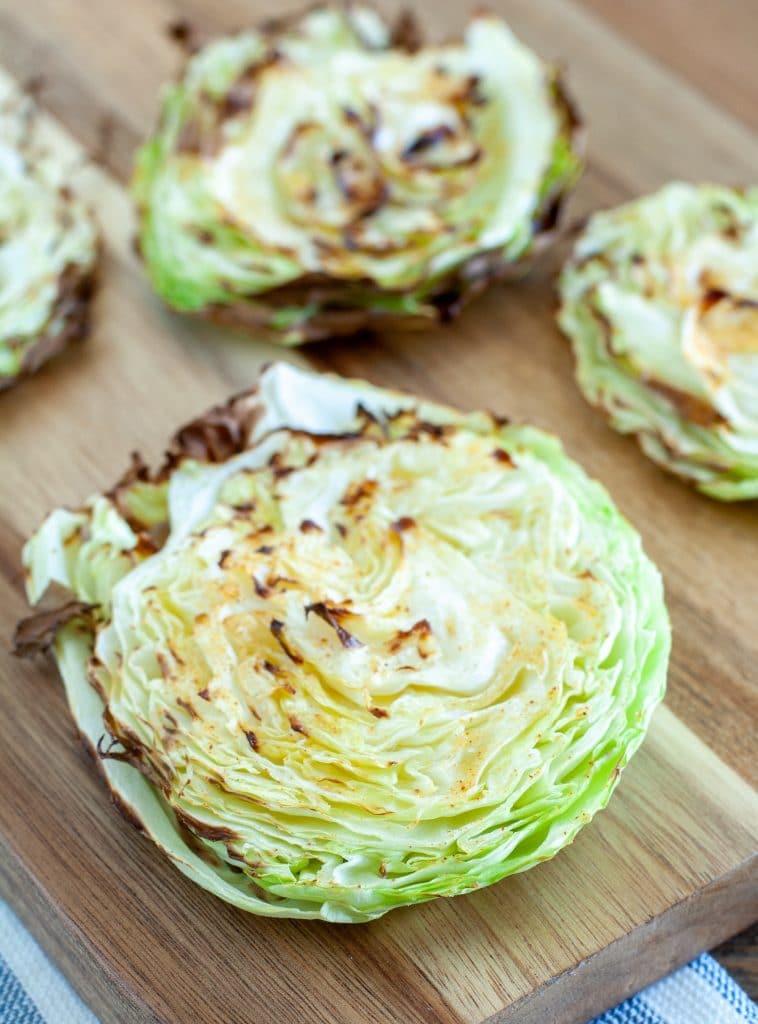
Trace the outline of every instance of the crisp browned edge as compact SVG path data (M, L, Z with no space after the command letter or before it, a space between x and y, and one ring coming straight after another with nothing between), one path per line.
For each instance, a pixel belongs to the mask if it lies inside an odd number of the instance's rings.
M63 604L48 610L42 610L20 620L14 630L12 652L14 656L23 658L46 653L51 647L60 628L75 619L88 617L95 606L76 600L70 600Z
M15 374L0 378L0 391L10 388L23 378L37 372L43 365L61 352L71 343L85 339L89 333L91 305L99 280L98 266L102 252L102 243L99 237L93 266L84 268L70 263L59 276L58 293L46 326L30 347L25 351L19 371ZM65 325L55 333L53 326L56 320L62 317Z
M474 254L447 273L422 300L422 311L416 314L400 314L349 305L350 293L356 289L374 290L378 295L403 297L416 289L383 289L370 278L348 280L327 274L315 275L308 273L284 285L228 303L213 303L186 315L242 329L272 341L280 340L288 332L271 326L270 316L282 307L274 300L283 299L283 305L304 306L315 304L318 290L327 287L333 294L333 301L346 301L344 308L323 311L292 327L299 334L298 344L351 337L367 332L424 330L454 320L470 302L492 284L521 277L531 266L536 256L556 240L563 204L575 184L575 180L565 182L546 196L533 216L533 232L527 250L515 259L507 259L499 249ZM561 116L561 128L578 160L581 174L585 155L586 132L581 116L557 68L548 69L555 101ZM390 30L390 47L414 53L423 46L423 32L411 9L401 8L391 23L371 2L367 0L359 5L373 8ZM267 36L280 34L298 23L310 12L335 6L346 11L357 4L347 0L334 5L322 2L312 3L297 11L259 21L253 28ZM189 59L212 40L198 33L187 19L180 18L167 26L168 34L183 47ZM143 260L139 237L143 212L137 207L136 255ZM448 44L461 41L461 36L447 40ZM186 65L179 72L178 81L185 75ZM156 131L160 130L161 115L159 111Z
M261 414L260 381L250 388L209 409L180 427L170 439L162 464L153 473L137 452L133 452L130 465L111 488L103 492L129 520L128 512L119 504L121 491L128 488L136 481L162 482L186 459L195 459L209 463L223 462L245 449L248 445L254 426ZM57 606L47 607L21 619L16 626L13 638L13 653L22 658L46 653L54 642L58 629L74 619L88 618L95 606L71 599ZM141 525L131 523L139 534Z
M690 894L630 932L556 976L507 1008L487 1018L479 1024L583 1024L683 965L699 953L716 945L750 925L758 916L757 853L743 861L725 875ZM570 1007L566 1006L565 991L560 983L571 976L574 999Z

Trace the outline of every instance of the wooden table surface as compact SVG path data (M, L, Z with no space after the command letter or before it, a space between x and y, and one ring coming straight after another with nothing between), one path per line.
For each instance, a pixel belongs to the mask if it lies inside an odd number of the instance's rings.
M571 56L568 79L590 124L589 166L571 207L573 217L654 187L677 173L737 182L758 177L758 75L754 72L758 4L749 0L639 0L504 0L492 5L510 19L519 34L550 59ZM82 0L0 0L0 63L23 81L41 75L40 101L121 183L128 178L134 147L155 122L158 87L178 65L180 56L159 26L186 15L201 28L215 31L245 25L251 5L247 0L183 0L132 0L128 3ZM717 569L721 552L704 547L690 567L677 567L654 531L645 539L666 570L678 573L692 591L678 590L672 612L678 637L704 630L697 660L680 659L671 680L667 706L731 768L754 786L758 777L754 751L758 705L754 652L739 639L754 628L754 606L736 604L726 586L704 597L702 580ZM372 379L393 386L418 383L432 397L473 405L478 395L466 382L476 373L477 353L460 352L460 366L445 365L427 340L414 349L384 341L370 352ZM655 491L654 503L670 502L703 529L713 520L712 506L641 463L633 445L606 432L589 468L601 477L643 481ZM547 270L522 285L523 303L509 306L502 329L518 335L547 322L552 296ZM758 988L755 928L720 948L716 953L753 995ZM203 332L185 328L192 356L205 361L231 386L246 358L234 344L199 349ZM309 358L317 366L360 375L367 373L367 347L343 344L315 349ZM563 408L573 418L561 432L578 449L584 429L601 432L591 413L572 397ZM481 317L501 313L495 298L488 297L461 322L464 335L479 342ZM748 551L744 541L753 509L724 510L737 538L731 552ZM468 6L449 0L437 4L442 31L460 27ZM542 412L524 393L522 407L507 410L558 430L554 413ZM628 485L622 504L635 522L644 518L647 505ZM754 572L746 557L736 584L743 594L754 593ZM132 302L144 301L144 284L134 272L127 283ZM16 549L22 534L4 527L2 553ZM67 367L53 367L47 376L85 370L78 354ZM561 353L554 374L568 377L569 359ZM134 426L134 444L149 436L140 422ZM716 534L723 545L731 545L729 527ZM507 374L508 359L498 356L497 373ZM11 580L18 567L10 562L4 575ZM182 379L191 393L193 384L186 373Z

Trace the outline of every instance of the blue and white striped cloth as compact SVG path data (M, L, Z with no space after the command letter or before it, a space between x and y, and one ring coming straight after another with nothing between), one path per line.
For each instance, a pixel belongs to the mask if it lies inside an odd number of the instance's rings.
M705 954L683 968L594 1020L589 1024L758 1024L758 1011L755 1005L712 958ZM97 1024L97 1020L46 956L8 906L0 902L0 1024Z

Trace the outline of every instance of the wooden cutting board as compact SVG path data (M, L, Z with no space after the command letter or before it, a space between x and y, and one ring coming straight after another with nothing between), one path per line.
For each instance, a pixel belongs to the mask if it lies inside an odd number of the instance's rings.
M471 408L486 406L561 433L570 452L608 486L664 572L675 637L668 698L610 806L554 861L474 895L396 912L371 925L350 927L256 919L228 907L186 881L117 815L78 742L53 667L21 663L0 652L0 892L9 899L105 1023L161 1021L175 1024L400 1022L579 1024L758 917L755 731L758 652L755 569L758 523L756 506L727 507L695 495L645 461L632 441L619 438L585 405L574 386L568 348L552 324L555 253L518 286L494 288L455 325L428 335L317 347L290 358ZM97 208L108 242L92 338L0 400L0 612L3 646L24 606L18 552L23 539L53 504L75 503L114 480L134 447L155 458L175 425L249 382L275 349L168 313L154 299L130 250L131 216L123 188L133 145L155 118L158 85L173 73L180 59L163 29L181 11L168 0L90 3L86 0L11 0L0 8L0 59L21 81L43 73L42 100L66 126L45 122L54 146L75 155L74 136L96 152L109 171L87 168L76 177ZM572 204L573 216L682 176L746 182L757 174L758 89L748 42L755 23L749 0L734 0L725 20L715 0L692 6L683 0L631 3L512 0L495 5L542 54L569 64L569 81L591 128L589 168ZM187 0L182 9L207 29L230 27L265 9L262 2ZM455 2L422 3L438 36L459 28L465 14ZM617 35L606 15L642 48Z

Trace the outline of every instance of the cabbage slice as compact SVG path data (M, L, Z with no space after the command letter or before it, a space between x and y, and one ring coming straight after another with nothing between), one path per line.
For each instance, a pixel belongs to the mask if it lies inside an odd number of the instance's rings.
M664 691L670 636L660 576L602 487L588 479L552 436L481 413L466 414L405 395L276 364L263 372L258 387L211 411L176 434L165 466L154 476L139 461L110 493L94 497L80 512L54 512L24 548L31 602L55 592L66 601L51 631L50 612L42 614L39 639L51 640L79 730L102 755L100 762L118 804L189 877L227 901L255 913L348 922L369 921L396 907L471 891L554 856L606 803ZM20 647L34 647L34 618L19 628Z
M41 148L36 139L30 102L8 86L0 88L0 390L14 384L21 376L32 373L72 341L85 336L99 245L97 228L91 210L67 187L68 170L54 154Z
M670 184L655 194L592 217L562 273L559 322L573 343L579 385L588 400L606 413L616 430L635 434L647 456L712 497L727 501L758 498L758 188L742 190L716 185Z
M521 261L554 226L562 196L578 177L577 121L555 75L493 15L479 14L467 25L462 41L420 49L406 18L394 31L374 10L352 5L326 7L208 44L191 58L180 82L166 90L159 127L137 156L133 188L140 219L140 248L155 291L174 309L234 322L287 344L353 333L367 326L422 326L456 314L462 303Z

